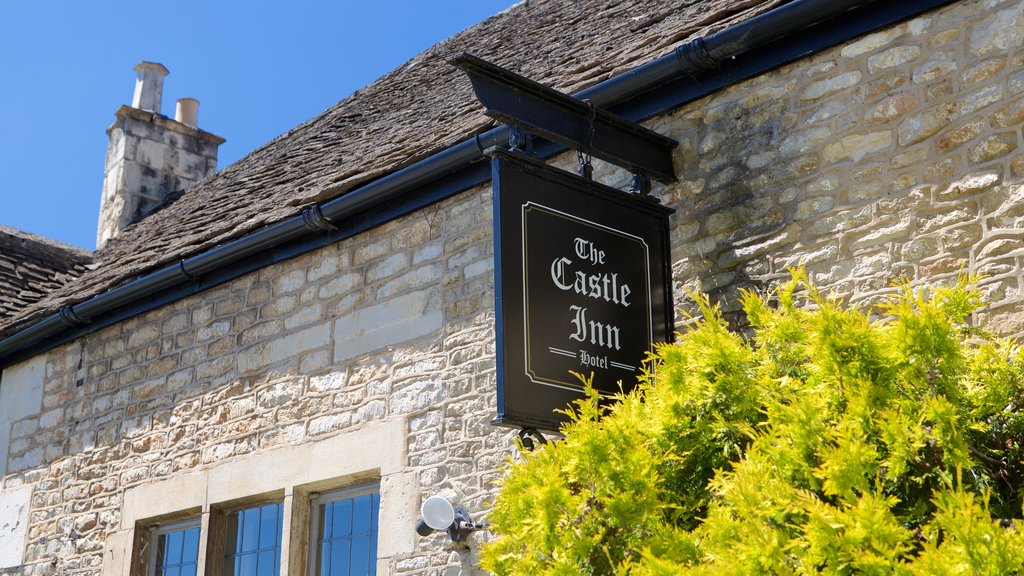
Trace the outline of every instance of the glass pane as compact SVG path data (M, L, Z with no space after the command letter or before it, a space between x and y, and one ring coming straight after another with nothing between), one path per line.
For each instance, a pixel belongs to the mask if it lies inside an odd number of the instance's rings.
M190 564L182 565L181 572L181 576L196 576L197 564Z
M373 498L368 493L367 495L356 497L353 503L353 519L352 534L360 534L362 535L369 534L370 528L370 513L371 509L370 505Z
M240 546L239 516L236 512L228 515L226 519L225 538L224 542L227 553L232 553L238 550ZM232 574L229 570L226 574Z
M242 527L241 546L238 552L252 551L257 548L259 531L260 507L241 511L242 519Z
M163 572L163 576L180 576L180 568L177 566L173 566L171 567L166 567Z
M280 502L239 511L229 515L225 559L225 576L279 576L282 516ZM237 527L237 535L232 541L231 530L233 525Z
M257 569L257 555L253 554L248 554L241 556L238 563L239 567L238 576L257 576L256 567Z
M350 552L349 548L350 544L350 540L344 539L334 541L331 545L331 558L330 571L324 576L346 576L349 574Z
M165 554L166 560L163 565L176 565L181 563L183 536L183 531L176 531L164 535L166 542Z
M224 576L237 576L238 566L233 556L225 556L224 571Z
M317 576L328 576L330 573L330 553L331 547L329 544L325 545L322 542L319 544L320 548L320 563L317 567Z
M272 549L275 545L277 540L278 514L278 505L269 505L261 508L261 513L259 533L259 549Z
M333 516L333 502L319 506L319 520L320 524L319 529L320 538L330 538L332 534Z
M334 502L333 529L331 536L336 538L342 536L350 535L352 530L352 500L348 499Z
M182 563L196 563L198 559L198 553L200 530L198 526L184 531L184 539L182 559Z
M379 498L379 494L375 492L371 505L371 520L370 545L369 561L370 561L368 574L372 575L376 575L377 544L378 522Z
M276 557L275 552L271 550L259 554L258 559L258 572L257 576L275 576L276 572Z
M162 568L165 564L166 550L166 535L159 535L157 538L157 554L156 561L157 573L160 574Z
M350 575L366 576L369 572L369 537L357 537L352 539L352 553Z

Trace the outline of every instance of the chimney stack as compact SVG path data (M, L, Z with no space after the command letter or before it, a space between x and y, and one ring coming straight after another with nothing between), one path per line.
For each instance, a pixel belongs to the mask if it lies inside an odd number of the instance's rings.
M97 238L97 248L102 248L106 242L128 227L164 205L170 195L189 188L216 170L218 147L225 139L198 128L198 100L183 97L177 101L175 120L161 114L163 78L169 71L160 63L142 62L134 68L137 78L131 106L121 106L115 113L115 120L107 131L109 138Z

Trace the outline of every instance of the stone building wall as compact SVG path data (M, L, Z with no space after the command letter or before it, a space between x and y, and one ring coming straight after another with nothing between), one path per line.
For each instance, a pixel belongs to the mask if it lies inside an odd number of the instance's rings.
M7 503L30 493L25 568L0 569L0 574L94 574L124 565L134 519L144 519L146 487L183 486L203 473L207 496L233 470L249 470L269 483L288 471L262 472L269 461L308 462L338 482L377 473L393 525L381 524L382 574L473 573L474 549L453 548L443 536L411 537L416 508L423 497L440 492L472 511L483 511L504 457L515 453L511 432L489 426L495 404L493 261L490 188L480 187L349 240L271 267L85 337L45 354L45 387L40 410L14 421L4 492ZM987 275L980 281L991 303L976 320L999 333L1021 334L1021 274L1024 160L1020 153L1024 107L1024 4L1014 0L961 2L741 83L647 124L681 141L676 157L679 185L654 189L673 208L672 253L675 282L711 291L728 309L736 310L738 288L764 289L787 276L787 266L804 265L819 284L861 303L871 303L902 277L917 282L949 281L963 270ZM361 462L371 457L343 442L366 431L399 430L400 461L344 477L345 455ZM594 178L624 188L629 175L599 163ZM304 494L306 476L279 486L285 500ZM330 458L313 458L309 450L338 443ZM575 159L567 154L553 163L569 168ZM202 513L219 502L206 499Z
M722 91L650 124L653 128L682 141L676 169L682 184L663 192L663 198L676 209L672 238L675 281L715 293L728 309L736 309L739 287L762 289L788 277L787 267L803 265L818 284L860 303L870 304L902 278L916 282L947 282L962 271L985 275L980 283L990 304L976 320L999 334L1024 333L1021 297L1024 211L1024 160L1021 131L1024 113L1024 4L1014 0L978 0L955 4L823 52ZM612 174L607 177L623 182L626 175ZM679 306L687 306L678 290Z
M401 522L386 526L382 510L381 547L406 551L385 559L378 573L428 573L444 565L469 565L472 554L451 549L446 536L415 537L413 531L421 495L442 494L473 511L481 511L502 460L514 451L511 431L491 427L495 402L493 279L489 188L480 188L359 236L279 264L100 331L45 354L45 386L40 409L14 422L5 492L31 490L24 567L0 573L49 574L107 573L131 543L132 523L124 520L140 487L159 485L153 500L184 501L189 485L167 481L268 453L292 454L287 447L313 446L378 423L397 425L404 435L399 447L405 458L393 481L375 465L357 475L380 476L382 508L391 504ZM348 459L364 440L332 452L333 458ZM295 486L317 471L295 470ZM333 462L313 460L311 468L331 467ZM251 470L254 476L273 475L265 467ZM153 508L163 510L161 502L140 502Z

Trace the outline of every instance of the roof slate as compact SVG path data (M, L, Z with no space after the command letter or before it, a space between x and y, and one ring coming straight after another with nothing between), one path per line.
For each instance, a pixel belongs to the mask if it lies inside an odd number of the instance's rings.
M0 322L6 322L20 313L25 308L87 271L85 266L92 262L92 255L87 251L6 226L0 226Z
M95 254L97 269L84 271L76 282L62 286L14 314L0 316L0 338L5 337L58 310L60 306L84 301L169 263L175 262L296 214L310 204L326 201L366 182L416 162L492 126L472 94L468 79L447 60L466 51L569 94L576 92L668 53L679 43L697 35L706 35L782 4L785 0L527 0L438 44L310 120L280 136L184 193L177 201L130 227Z

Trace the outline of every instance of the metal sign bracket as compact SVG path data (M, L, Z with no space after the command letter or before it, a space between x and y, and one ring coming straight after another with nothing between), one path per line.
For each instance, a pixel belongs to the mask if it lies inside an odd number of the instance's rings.
M676 180L671 152L679 145L676 141L635 123L596 107L592 103L567 95L472 55L464 54L452 60L452 64L465 72L469 77L478 100L486 107L485 114L501 122L625 168L634 173L649 176L664 183L670 183ZM633 188L644 193L642 182L636 182Z

